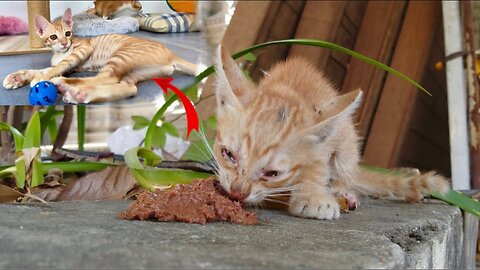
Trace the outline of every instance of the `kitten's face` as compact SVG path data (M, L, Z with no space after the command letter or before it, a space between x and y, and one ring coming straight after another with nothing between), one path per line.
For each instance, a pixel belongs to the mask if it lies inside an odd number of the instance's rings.
M64 52L68 51L72 44L71 40L73 36L72 29L73 25L71 9L69 7L65 12L61 20L57 22L51 23L43 17L37 15L35 18L35 24L37 33L40 37L44 41L46 46L51 48L55 52Z
M300 174L300 170L305 158L297 153L302 149L300 140L295 135L297 121L300 114L299 110L283 104L281 98L274 99L259 96L257 100L245 108L218 115L216 139L214 153L219 166L218 172L220 181L224 189L229 193L232 198L249 203L256 203L260 202L270 195L287 191L289 187L293 186ZM278 106L271 104L279 102Z

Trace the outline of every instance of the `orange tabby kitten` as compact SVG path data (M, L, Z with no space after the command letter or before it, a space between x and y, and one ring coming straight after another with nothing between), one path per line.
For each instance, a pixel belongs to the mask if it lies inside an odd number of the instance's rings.
M92 38L79 38L73 37L72 28L73 23L71 9L66 9L61 21L51 24L44 17L36 16L35 23L38 35L43 39L46 45L53 50L53 56L51 60L52 67L40 70L21 70L10 74L4 79L3 86L7 89L15 89L29 83L33 86L38 81L51 80L64 95L64 101L72 103L86 103L117 100L136 95L137 91L136 83L145 80L161 76L170 76L175 70L194 76L197 72L197 66L177 56L162 44L155 41L117 34L99 36ZM100 71L95 77L83 78L66 78L58 76L71 71Z
M94 0L94 8L89 9L87 12L93 14L95 14L100 17L107 18L114 18L120 15L126 15L128 16L140 13L142 10L142 6L138 0L122 1L116 1Z
M339 96L333 86L314 67L304 60L293 58L275 66L258 85L245 78L241 70L227 53L223 53L221 57L217 57L217 133L213 153L218 165L218 176L222 186L231 197L248 204L257 204L263 201L276 200L275 196L290 192L289 211L292 215L308 218L325 219L337 219L340 214L340 207L336 200L336 196L344 196L356 205L354 190L377 195L388 195L409 201L417 201L423 198L423 194L433 191L445 192L449 185L445 179L432 173L404 178L394 176L388 177L360 171L358 165L360 159L359 142L354 126L352 115L361 102L362 91L358 90Z

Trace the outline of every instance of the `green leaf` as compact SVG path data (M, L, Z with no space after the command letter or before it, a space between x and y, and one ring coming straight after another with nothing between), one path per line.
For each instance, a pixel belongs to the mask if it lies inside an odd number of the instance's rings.
M137 175L143 178L143 180L147 182L149 187L148 190L152 191L159 187L163 187L178 184L190 184L195 179L204 178L208 178L212 176L212 174L205 173L192 171L188 170L174 169L149 168L141 170L134 170Z
M0 122L0 130L6 130L11 132L13 136L16 151L20 151L23 147L24 141L24 136L15 128L3 122Z
M164 169L152 167L144 167L138 158L150 159L155 164L161 161L161 158L152 151L143 147L135 147L125 152L125 162L140 185L147 190L154 191L156 188L163 187L175 184L180 184L191 183L192 179L207 178L211 176L210 174L196 172L187 170L171 169Z
M86 113L87 107L84 105L78 105L76 106L77 110L77 128L78 146L78 150L83 152L84 148L85 141L86 123Z
M42 139L47 128L52 124L49 123L55 123L56 125L56 118L65 115L63 111L56 110L56 106L46 106L47 109L43 112L40 112L40 119L41 133L41 137ZM54 138L50 140L54 141ZM51 132L50 135L52 135ZM56 133L55 136L56 138Z
M173 123L167 122L163 122L162 127L161 127L165 132L166 133L173 136L177 137L179 136L179 132L175 125Z
M143 128L149 125L150 124L150 120L145 117L136 115L131 116L131 118L134 122L133 130L138 130Z
M209 130L216 130L217 123L217 119L215 115L213 115L209 117L208 118L205 122L206 129Z
M134 147L134 148L127 150L124 155L125 163L132 169L143 169L143 166L139 159L140 158L147 158L153 161L153 164L156 164L162 161L162 158L152 151L146 148L142 147Z
M53 142L55 141L58 134L58 128L57 123L55 118L52 118L48 124L48 131L50 138L51 142Z
M165 145L166 141L166 137L165 130L160 127L156 127L154 130L154 138L153 136L152 146L158 148L163 148Z
M39 151L36 158L33 160L32 165L32 173L31 186L32 188L35 187L44 183L43 171L42 164L40 156L40 152L42 151Z
M147 129L146 135L145 138L145 147L151 149L155 130L156 124L161 118L162 120L163 115L170 105L171 105L178 99L178 95L174 95L166 101L153 117ZM207 77L208 69L207 69L195 78L195 83L191 86L186 89L181 91L186 95L191 92L195 90L195 85L199 83L202 79ZM212 73L213 71L213 67L211 71ZM204 77L201 79L199 78Z
M191 91L189 91L186 95L189 99L189 100L193 102L197 102L199 100L199 96L198 87L194 86L196 87L193 87Z
M251 62L256 61L256 57L252 52L251 54L250 52L246 54L242 57L246 60Z
M436 192L432 193L432 196L439 199L451 204L457 206L463 210L470 213L474 215L478 218L480 218L480 202L477 200L457 191L451 189L445 194L441 194Z
M16 169L14 174L15 178L15 183L18 188L23 188L25 184L26 175L25 170L25 164L22 151L24 143L24 136L15 128L14 127L2 122L0 122L0 130L8 130L12 133L14 140L17 157L15 161L15 167Z
M244 76L251 81L253 81L253 79L252 79L248 70L243 70Z
M40 147L41 141L41 134L40 121L38 112L34 112L26 128L25 133L25 138L23 146L23 148L25 148Z
M16 169L14 174L15 178L15 182L18 188L24 188L26 179L26 175L25 162L23 158L23 152L22 155L16 159L15 163L15 167Z

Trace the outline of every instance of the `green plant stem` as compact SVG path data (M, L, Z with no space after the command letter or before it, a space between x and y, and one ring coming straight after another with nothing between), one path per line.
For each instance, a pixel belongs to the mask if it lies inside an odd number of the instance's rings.
M85 135L85 129L86 121L85 123L86 110L86 106L84 105L78 105L77 108L77 130L78 146L78 150L80 151L84 151Z

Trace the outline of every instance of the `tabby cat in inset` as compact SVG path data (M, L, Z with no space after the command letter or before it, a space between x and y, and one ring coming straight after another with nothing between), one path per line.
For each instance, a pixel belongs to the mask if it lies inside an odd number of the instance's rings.
M137 0L117 1L95 0L94 3L94 8L89 9L87 12L93 14L95 14L100 17L112 19L121 16L129 16L138 14L142 11L142 7L141 3Z
M197 66L177 56L162 44L155 41L117 34L105 35L92 38L78 38L73 36L72 29L72 14L70 8L65 11L61 21L50 23L42 16L35 16L35 24L37 33L53 51L51 62L52 67L40 70L21 70L10 74L4 79L3 86L8 89L15 89L29 83L33 85L40 81L51 80L60 92L64 94L63 98L65 102L74 103L84 103L110 101L121 99L136 95L137 91L137 82L161 76L170 76L175 70L192 76L197 74ZM57 77L73 71L98 71L97 76L85 78L73 78Z
M217 131L213 155L216 160L218 177L221 184L230 197L248 204L259 204L264 201L275 200L289 192L288 206L290 214L301 217L320 219L335 219L340 217L340 207L336 197L345 197L352 209L358 202L354 192L360 192L377 196L387 196L408 201L420 201L424 195L433 191L446 192L449 187L448 180L432 172L421 174L411 174L405 177L384 175L359 169L360 158L359 141L353 122L352 115L361 102L362 90L357 90L340 96L330 82L307 61L297 58L290 59L273 67L257 85L247 79L228 53L223 52L216 60L217 78L216 98L217 102ZM218 48L217 54L221 54Z

